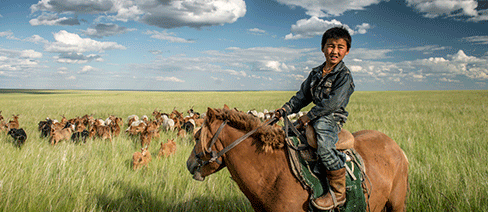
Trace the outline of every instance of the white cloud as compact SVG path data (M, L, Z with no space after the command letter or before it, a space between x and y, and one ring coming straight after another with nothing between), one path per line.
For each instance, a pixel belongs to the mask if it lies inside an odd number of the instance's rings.
M362 23L364 24L358 25L354 28L356 28L356 33L359 34L366 34L368 29L372 28L371 27L370 24L366 23Z
M109 23L108 24L100 23L98 24L92 28L88 28L87 30L82 30L83 33L88 36L94 38L100 38L104 37L117 35L126 33L131 31L135 31L137 29L130 28L132 29L129 29L125 27L118 26L117 24L113 24Z
M478 15L473 17L467 20L470 21L477 22L484 21L488 21L488 9L484 10L482 10L478 11Z
M206 26L222 25L226 23L233 23L239 18L244 16L246 12L246 5L244 0L191 0L180 1L158 0L144 0L130 1L108 0L84 1L86 0L42 0L31 6L31 13L36 14L39 10L45 14L52 12L60 14L100 14L109 19L126 22L130 20L138 21L163 28L173 28L186 26L190 27L199 28ZM33 24L41 24L52 25L59 24L60 21L69 21L65 18L57 18L47 15L41 15L31 20ZM71 18L71 23L77 19Z
M347 57L349 58L353 58L356 60L382 60L387 58L391 58L392 57L387 54L390 53L394 51L395 50L389 49L375 49L355 48L351 48L350 52Z
M353 30L348 26L335 19L329 21L321 19L315 16L308 19L303 19L299 20L291 26L291 33L285 36L285 40L294 39L302 39L311 38L317 36L322 36L325 31L333 27L344 26L348 30L351 35L358 34L364 34L368 32L366 31L372 27L368 23L364 23L355 27L356 31Z
M43 13L43 14L39 16L36 18L30 20L29 22L32 26L45 25L51 25L49 26L58 25L71 25L69 26L76 25L80 25L80 24L77 18L59 17L55 14L49 13Z
M364 69L360 66L358 65L351 65L353 66L349 66L349 68L353 73L358 72L360 72Z
M451 47L440 46L434 45L425 45L427 46L411 47L413 48L404 49L404 51L418 51L425 55L431 54L435 51L440 51L450 49Z
M270 70L276 72L290 71L295 70L295 67L286 65L286 64L279 61L271 60L267 60L269 61L261 61L262 64L260 70Z
M9 64L0 64L0 70L5 70L1 72L4 74L2 75L6 75L4 71L14 71L18 70L17 68Z
M66 67L60 67L56 70L59 70L55 73L59 74L63 74L61 75L67 74L69 69Z
M453 83L451 82L458 83L460 82L460 80L456 80L443 77L444 78L440 78L439 81L444 82L446 82Z
M223 73L227 73L234 76L246 77L248 76L246 72L244 71L237 71L229 69L225 69L223 70L217 71Z
M246 5L244 0L205 0L183 1L168 1L148 0L143 3L139 3L138 7L145 13L141 19L142 22L151 25L157 26L163 28L173 28L185 26L196 28L200 28L206 26L222 25L226 23L234 23L239 18L244 16L246 12Z
M44 68L37 59L42 57L42 53L38 52L34 50L25 50L3 49L0 48L0 71L2 71L4 76L20 77L20 76L24 77L28 77L31 72L37 71Z
M114 20L126 22L130 20L134 20L137 21L141 18L139 17L144 14L144 11L140 10L138 6L134 5L132 1L116 1L114 7L117 12L118 13L114 16L109 16L109 18Z
M225 80L223 78L211 77L212 81L213 79L216 85L217 83L218 85L222 84Z
M425 78L426 77L420 74L412 74L412 77L415 79L419 79L420 80Z
M316 49L296 49L283 47L279 48L269 47L260 47L243 49L236 47L232 47L221 51L210 51L202 52L207 55L203 57L189 57L184 55L180 55L167 57L161 57L149 64L134 64L130 65L129 69L134 70L144 70L153 73L163 72L168 73L174 71L184 72L188 73L195 72L222 73L236 77L236 79L248 78L253 75L263 77L259 79L270 79L265 75L273 75L277 73L294 73L297 69L297 61L303 57L308 58L308 54L313 51L316 53Z
M81 74L85 74L91 72L97 71L99 70L91 66L87 65L85 66L83 66L78 73Z
M6 31L0 32L0 37L5 37L10 40L20 40L20 39L14 36L12 31L8 30L10 31Z
M256 79L260 79L270 81L274 80L273 79L269 77L254 75L255 74L251 75L250 74L250 78Z
M160 32L153 30L154 31L148 30L144 33L151 35L151 39L152 38L163 40L166 40L172 43L193 43L196 41L177 37L173 35L175 35L175 33L167 32L166 31Z
M140 16L144 14L144 11L141 11L134 1L104 0L89 1L81 0L42 0L30 7L32 14L42 10L42 15L35 18L30 21L31 25L64 25L60 22L69 20L73 23L78 22L77 18L66 18L68 17L58 18L56 13L61 14L97 14L108 15L105 17L114 20L126 22L130 20L139 20ZM146 1L135 1L144 5ZM101 16L98 18L102 18L106 16ZM67 25L73 25L72 23Z
M162 51L158 50L149 50L149 52L155 55L163 54L162 53Z
M344 0L340 1L334 0L319 0L321 1L313 0L276 0L280 3L287 5L291 7L300 7L305 9L307 15L320 17L331 16L338 16L342 14L347 11L356 10L364 10L364 8L371 5L379 3L384 0Z
M181 83L186 81L179 79L175 77L163 77L159 76L155 78L157 79L155 80L159 81L174 82L179 82Z
M330 21L324 20L321 19L315 16L311 17L312 18L298 20L296 23L291 26L291 33L285 36L285 40L292 39L298 39L311 38L316 36L320 36L328 29L336 26L340 26L343 24L342 23L334 19Z
M258 28L251 28L253 29L249 29L247 30L251 33L249 34L258 35L265 35L266 33L266 31Z
M110 50L117 49L125 50L125 47L114 42L101 42L97 41L87 38L81 38L78 34L70 33L64 30L62 30L57 33L54 33L55 42L49 43L45 45L44 50L50 52L80 52L95 51L102 52L106 50Z
M297 74L291 74L290 77L292 77L294 80L299 81L301 82L305 80L305 76Z
M24 41L36 43L48 43L48 41L40 36L38 35L32 35L31 37L27 38L24 39Z
M469 42L476 44L488 45L488 36L473 36L469 37L466 37L461 39L461 40Z
M258 33L264 33L267 31L256 28L251 28L253 29L249 29L247 30L253 32Z
M463 50L459 50L456 54L452 56L452 61L460 62L464 62L469 63L469 62L476 63L482 63L487 61L483 59L479 59L473 56L467 56L464 52Z
M473 79L479 79L488 80L488 72L485 66L484 68L472 67L474 68L467 69L465 73L465 75Z
M477 0L406 0L408 6L414 7L416 9L421 13L423 13L425 17L432 18L443 16L456 16L460 15L471 16L478 16L478 12L475 10L478 5Z
M23 50L20 55L20 57L25 58L40 58L42 57L42 53L34 51L35 50Z
M351 70L355 76L363 80L366 78L371 78L377 81L386 81L390 80L394 81L398 81L398 79L417 81L434 80L446 82L455 82L460 80L455 77L465 76L475 80L488 80L488 59L474 57L466 55L463 50L458 50L457 54L447 55L444 57L433 57L409 61L403 61L395 63L391 62L383 62L366 59L359 62L353 60L348 62L347 65ZM361 52L368 55L370 50L366 49L362 49ZM375 54L374 50L371 54Z
M252 83L257 83L261 80L267 81L282 77L289 79L288 83L302 82L312 68L323 62L323 55L315 49L303 49L263 47L246 48L231 47L220 51L213 50L204 52L205 56L201 57L191 57L184 55L161 57L149 64L133 64L128 67L132 70L143 70L152 73L160 73L183 72L189 74L193 72L220 73L226 74L241 82L252 80ZM395 62L382 59L391 58L398 53L403 54L407 51L419 51L450 50L441 46L421 46L421 47L398 49L377 49L353 48L347 57L346 64L353 73L354 79L358 81L358 85L365 85L371 83L384 83L400 85L406 85L410 82L437 83L459 83L464 76L479 82L488 80L488 59L466 55L462 49L451 55L447 54L443 57L431 57L415 60Z
M60 12L58 13L67 12L72 12L81 13L94 14L108 12L115 12L114 7L114 1L108 0L96 0L92 1L78 0L40 0L37 4L31 5L30 9L32 14L38 11L43 11Z
M61 63L69 63L74 64L72 63L83 64L89 62L93 60L100 62L101 58L101 56L95 54L91 54L87 56L86 56L81 53L75 53L72 52L68 53L62 53L58 56L54 56L53 58L56 62Z
M0 37L4 37L13 36L13 32L9 30L10 31L6 31L0 32Z

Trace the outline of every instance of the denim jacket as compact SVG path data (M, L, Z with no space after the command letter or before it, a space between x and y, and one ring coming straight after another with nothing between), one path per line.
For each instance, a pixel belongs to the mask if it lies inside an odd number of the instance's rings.
M316 105L306 114L312 121L319 117L332 114L342 122L346 121L348 113L345 109L353 92L355 87L352 76L349 70L342 60L332 71L323 77L322 76L322 72L325 62L321 65L315 68L313 68L306 80L302 84L300 90L286 103L282 106L288 114L298 112L312 102Z

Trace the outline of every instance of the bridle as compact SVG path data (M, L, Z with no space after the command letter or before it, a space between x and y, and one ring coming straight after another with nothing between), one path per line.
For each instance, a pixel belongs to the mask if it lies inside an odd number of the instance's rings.
M204 151L197 154L194 147L193 152L197 159L198 166L197 169L199 169L204 166L210 163L216 162L220 165L223 163L218 158L222 157L223 155L232 149L246 139L256 132L256 131L265 126L278 120L276 117L270 118L267 122L260 126L250 131L233 142L229 145L225 147L220 151L218 153L214 150L212 150L212 148L215 144L220 134L225 126L230 121L228 120L223 121L213 136L209 146L208 150L204 150ZM208 154L212 157L211 158L207 160L203 160L202 158Z

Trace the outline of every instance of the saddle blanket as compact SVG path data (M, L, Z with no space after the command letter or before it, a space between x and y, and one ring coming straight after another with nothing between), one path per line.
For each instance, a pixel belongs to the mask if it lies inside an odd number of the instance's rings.
M314 173L314 169L316 162L315 150L310 148L305 150L297 151L290 147L288 147L289 153L289 159L294 173L304 187L308 189L310 194L310 201L315 198L317 198L329 192L329 187L325 176L320 176L319 173ZM362 185L365 180L363 162L360 156L356 153L354 149L349 149L344 151L348 158L346 165L347 174L346 175L346 203L342 206L338 208L338 211L351 212L366 211L365 190ZM296 148L300 143L298 138L293 136L288 138L288 143L293 144ZM311 203L310 205L311 211L317 211Z

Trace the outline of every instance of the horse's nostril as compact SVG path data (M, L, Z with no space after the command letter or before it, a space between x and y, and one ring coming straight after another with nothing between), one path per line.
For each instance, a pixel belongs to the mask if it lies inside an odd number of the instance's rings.
M187 167L188 171L192 174L194 174L195 171L197 166L196 163L191 162L193 161L188 160L187 163Z

